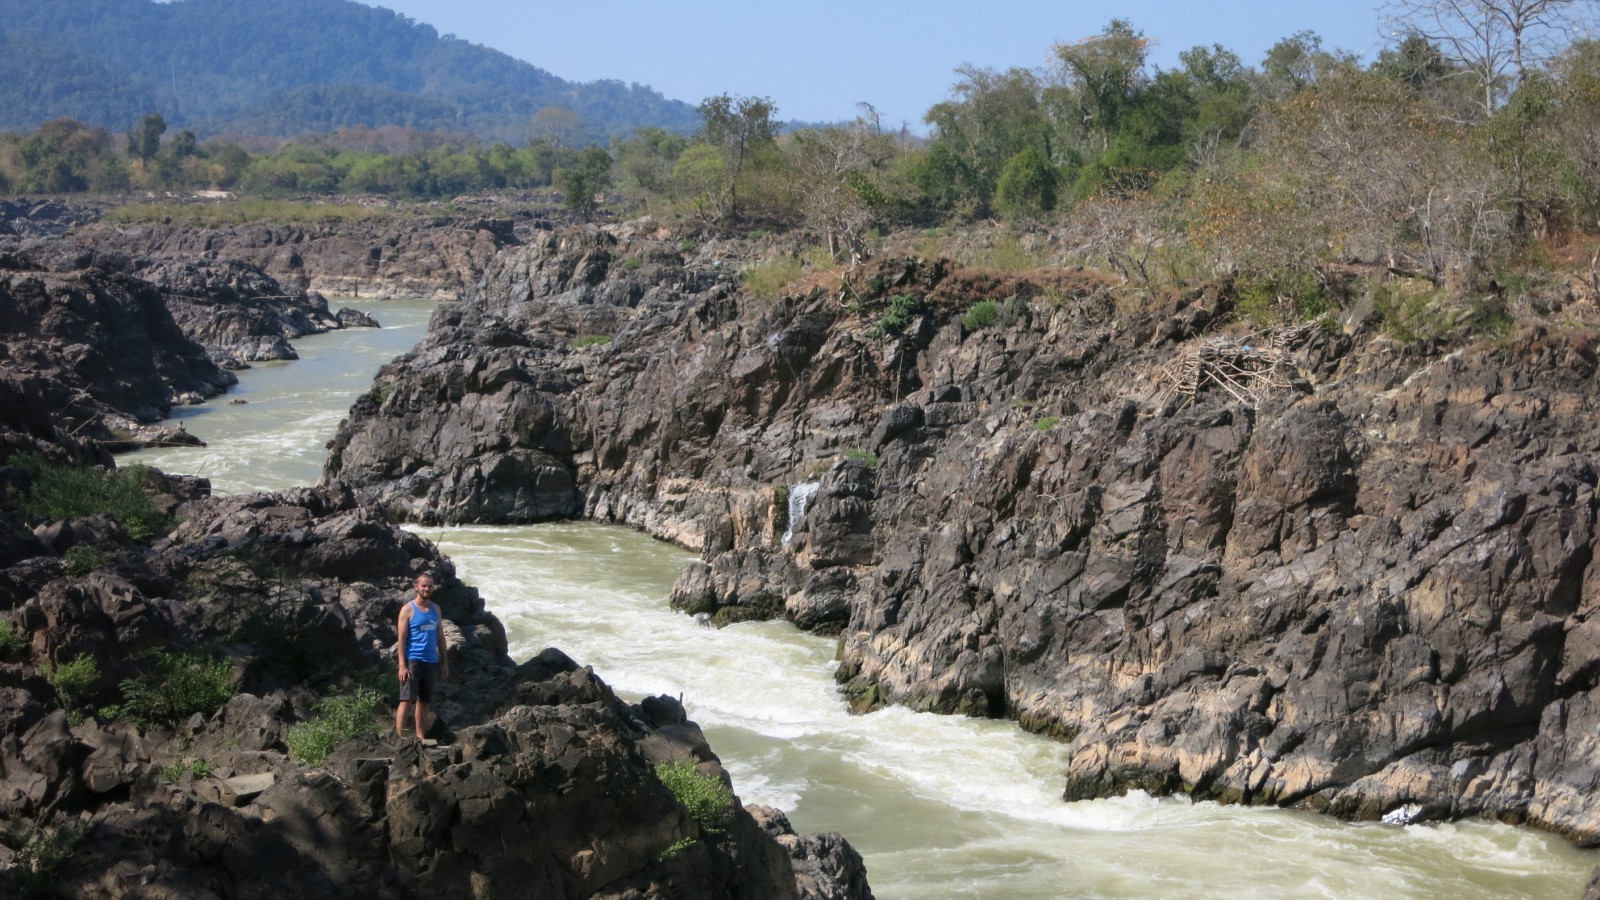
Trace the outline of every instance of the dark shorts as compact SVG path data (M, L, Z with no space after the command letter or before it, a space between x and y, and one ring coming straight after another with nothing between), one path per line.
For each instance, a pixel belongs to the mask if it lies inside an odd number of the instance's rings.
M400 686L399 698L401 702L419 701L432 704L435 688L438 682L438 665L418 660L410 660L408 664L409 676Z

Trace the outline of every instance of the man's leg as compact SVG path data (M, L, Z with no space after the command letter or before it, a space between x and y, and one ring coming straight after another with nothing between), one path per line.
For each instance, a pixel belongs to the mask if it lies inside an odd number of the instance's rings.
M395 723L396 735L403 737L405 734L405 729L409 711L410 701L401 700L398 704Z
M418 700L415 705L415 735L417 739L421 740L425 739L426 730L425 725L428 713L428 705L425 701Z

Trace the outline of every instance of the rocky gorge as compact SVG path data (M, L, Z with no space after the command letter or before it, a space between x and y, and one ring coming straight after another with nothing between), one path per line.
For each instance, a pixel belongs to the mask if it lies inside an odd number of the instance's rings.
M737 274L749 261L717 242L689 248L645 227L552 232L501 251L462 301L441 308L423 345L382 372L333 443L326 472L399 520L520 523L576 515L629 524L701 552L675 590L674 603L723 623L778 615L839 637L841 685L862 710L884 704L1015 720L1065 741L1072 757L1062 795L1075 800L1139 789L1395 822L1483 815L1600 843L1594 806L1598 653L1594 641L1596 334L1553 320L1470 340L1394 340L1359 300L1337 321L1262 330L1239 315L1226 284L1134 301L1097 273L1059 267L1007 273L893 249L849 272L814 271L774 298L754 295ZM791 521L788 500L802 485L810 503Z
M410 897L871 897L860 856L838 835L796 835L780 810L740 805L711 747L674 697L624 702L593 672L553 648L519 664L508 657L504 628L431 543L405 530L373 500L337 482L288 492L213 498L205 480L131 468L162 519L150 535L107 513L46 514L36 500L49 473L109 461L109 447L176 437L177 429L136 434L194 396L216 395L231 382L230 370L296 334L361 320L330 313L322 297L239 258L161 253L133 239L111 246L39 228L11 227L0 285L6 354L0 367L0 482L5 485L0 549L0 804L0 891L9 896L160 897L337 896ZM428 743L390 738L382 709L319 761L308 762L297 739L356 697L388 697L397 612L412 579L424 570L437 577L454 670ZM215 666L225 672L226 701L177 714L156 702L195 669ZM662 782L662 764L685 765L728 798L725 816L709 819Z

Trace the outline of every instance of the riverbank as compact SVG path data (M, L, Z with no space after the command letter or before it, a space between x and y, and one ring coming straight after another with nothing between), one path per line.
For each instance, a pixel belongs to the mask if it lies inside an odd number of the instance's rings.
M0 481L7 486L0 508L0 773L0 884L8 896L146 897L153 894L235 896L286 892L308 897L526 896L610 897L871 897L858 855L837 835L796 835L776 810L743 807L699 730L673 697L621 702L598 677L553 647L519 663L508 658L503 627L433 545L396 527L341 485L213 498L205 480L131 468L119 474L81 465L106 459L105 444L73 423L72 411L98 423L114 412L153 418L194 399L173 383L176 359L201 372L223 371L174 321L165 286L142 280L143 262L70 267L104 258L91 254L52 262L5 256L6 366L0 373ZM426 743L388 736L396 614L412 578L433 572L451 649L452 675L434 704L440 719ZM75 389L99 405L52 403Z
M1600 839L1600 820L1587 799L1596 659L1587 640L1594 541L1593 335L1583 328L1537 325L1509 340L1395 341L1363 316L1255 333L1222 285L1127 306L1099 274L1070 269L994 272L916 256L885 255L855 270L801 276L775 300L746 290L729 246L694 248L587 228L502 252L470 297L437 320L426 342L382 373L332 446L327 476L347 480L402 520L517 523L578 514L632 525L702 553L674 592L679 606L728 622L775 615L842 636L840 678L861 710L890 705L1015 720L1070 742L1066 798L1112 797L1129 790L1307 809L1358 820L1484 817L1534 824L1585 842ZM786 546L787 492L809 481L821 486ZM1225 364L1239 375L1194 380L1181 373Z

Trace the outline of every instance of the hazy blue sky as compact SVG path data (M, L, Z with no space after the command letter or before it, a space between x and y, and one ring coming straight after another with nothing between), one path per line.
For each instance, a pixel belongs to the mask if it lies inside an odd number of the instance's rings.
M694 103L719 93L767 96L776 103L781 120L832 121L854 117L858 101L873 103L887 128L906 122L919 130L923 112L947 96L957 67L966 63L998 69L1045 64L1052 44L1097 34L1113 17L1125 18L1155 42L1150 60L1165 69L1177 66L1177 53L1197 45L1222 44L1253 66L1277 40L1301 30L1317 31L1326 47L1347 50L1370 60L1384 45L1378 37L1380 16L1371 0L1328 0L1318 3L1269 0L1047 2L1043 0L990 0L986 2L822 0L767 4L750 0L577 2L565 0L361 0L371 5L388 7L448 34L502 51L571 81L607 78L650 85L668 97Z

